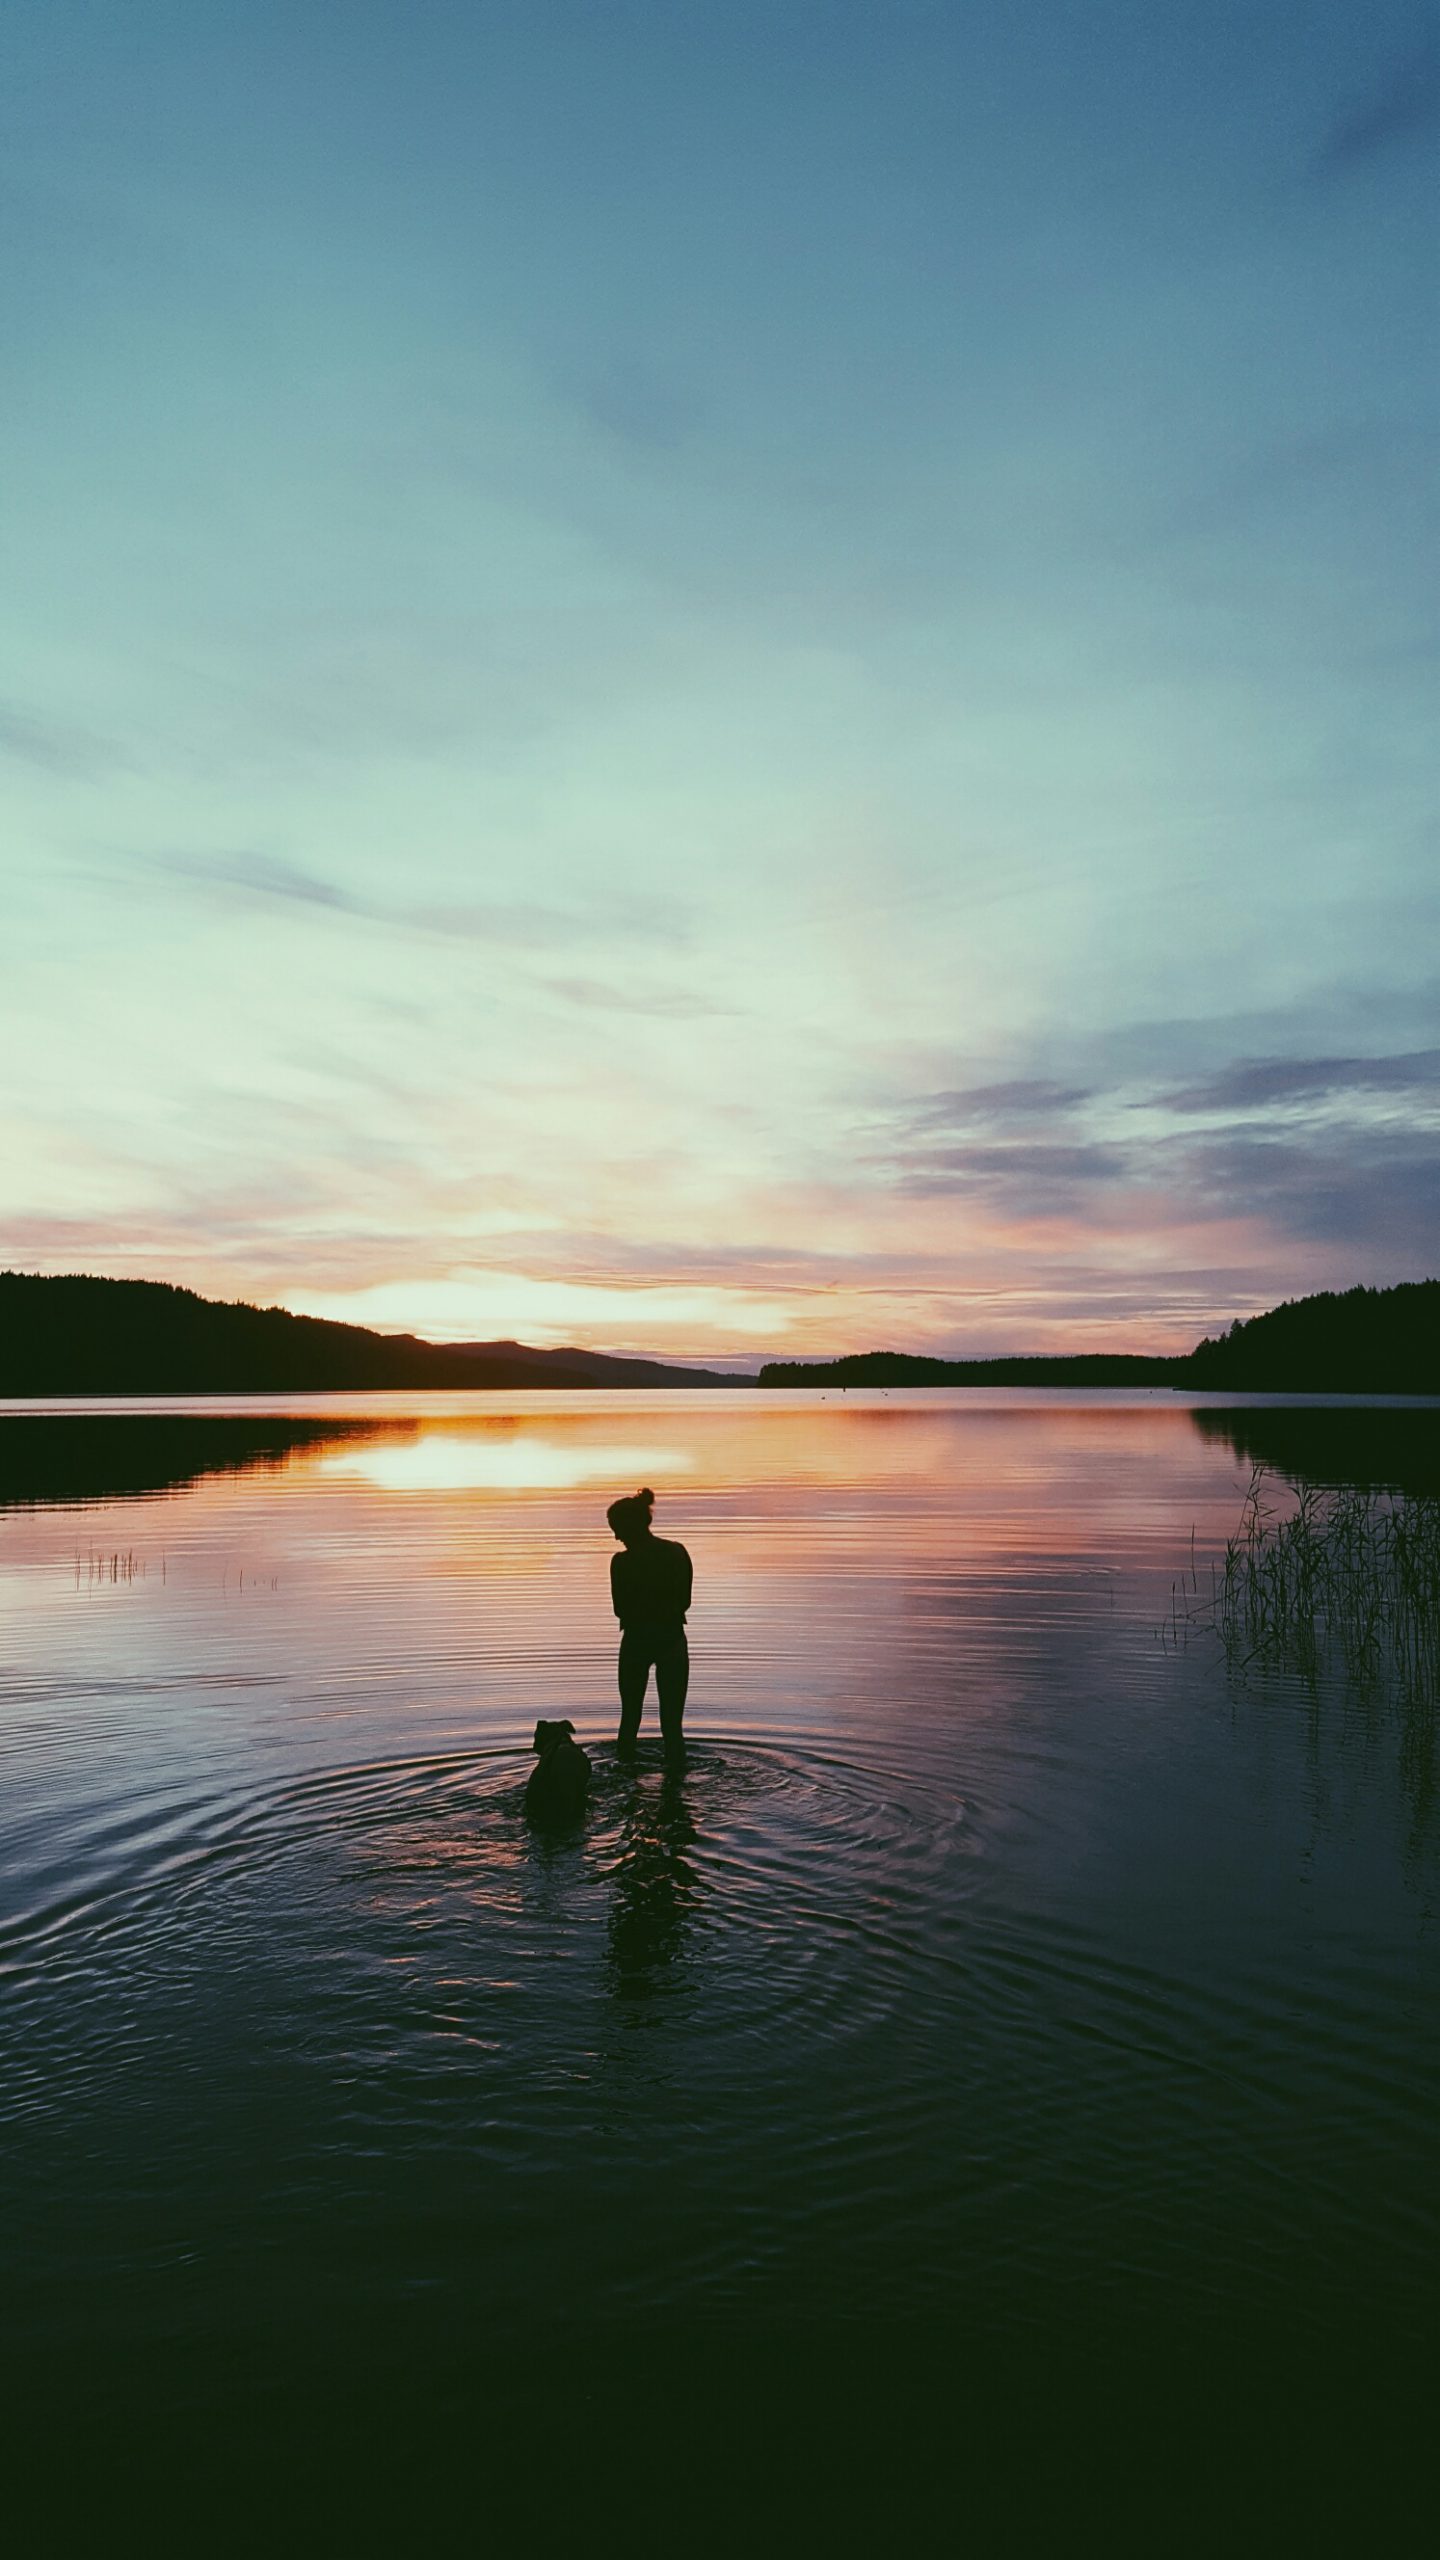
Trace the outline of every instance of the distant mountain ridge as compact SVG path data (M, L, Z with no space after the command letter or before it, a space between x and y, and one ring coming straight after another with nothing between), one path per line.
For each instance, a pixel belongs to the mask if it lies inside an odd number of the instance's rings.
M435 1345L412 1335L383 1336L364 1328L241 1303L214 1302L167 1283L76 1275L45 1276L3 1271L0 1275L0 1396L13 1398L307 1392L400 1388L552 1388L731 1386L736 1381L726 1373L580 1351L546 1351L515 1344Z
M504 1361L526 1372L526 1382L558 1363L577 1375L581 1383L618 1387L750 1385L755 1382L749 1373L734 1374L701 1367L666 1363L643 1357L600 1353L573 1347L551 1352L508 1341L456 1344L446 1348L471 1359Z

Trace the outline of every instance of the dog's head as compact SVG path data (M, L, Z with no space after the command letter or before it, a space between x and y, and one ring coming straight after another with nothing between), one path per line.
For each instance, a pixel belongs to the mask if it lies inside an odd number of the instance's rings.
M570 1719L548 1720L542 1719L537 1721L532 1748L537 1753L543 1755L570 1739L573 1734L573 1724Z

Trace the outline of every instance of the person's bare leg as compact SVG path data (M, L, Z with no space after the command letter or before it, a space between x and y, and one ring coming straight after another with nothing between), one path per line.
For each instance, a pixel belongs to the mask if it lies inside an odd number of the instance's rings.
M649 1649L631 1637L622 1634L619 1650L618 1676L621 1710L617 1749L628 1752L635 1748L645 1698L650 1664Z
M662 1738L667 1755L683 1754L682 1722L688 1689L689 1667L688 1642L682 1632L656 1659L656 1677Z

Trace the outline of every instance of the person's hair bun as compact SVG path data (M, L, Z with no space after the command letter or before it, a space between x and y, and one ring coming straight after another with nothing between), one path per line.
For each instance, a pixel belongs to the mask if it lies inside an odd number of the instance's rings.
M656 1497L652 1488L642 1487L637 1492L636 1499L643 1503L653 1506Z

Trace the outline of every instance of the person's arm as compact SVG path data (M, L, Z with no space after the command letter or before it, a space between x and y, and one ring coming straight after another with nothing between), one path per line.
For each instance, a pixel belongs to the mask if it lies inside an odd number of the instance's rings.
M691 1559L687 1550L682 1545L677 1550L681 1561L678 1581L682 1613L690 1608L693 1585L693 1569Z
M625 1560L624 1550L619 1550L612 1556L610 1566L610 1581L613 1607L616 1618L623 1623L622 1596L623 1567Z

